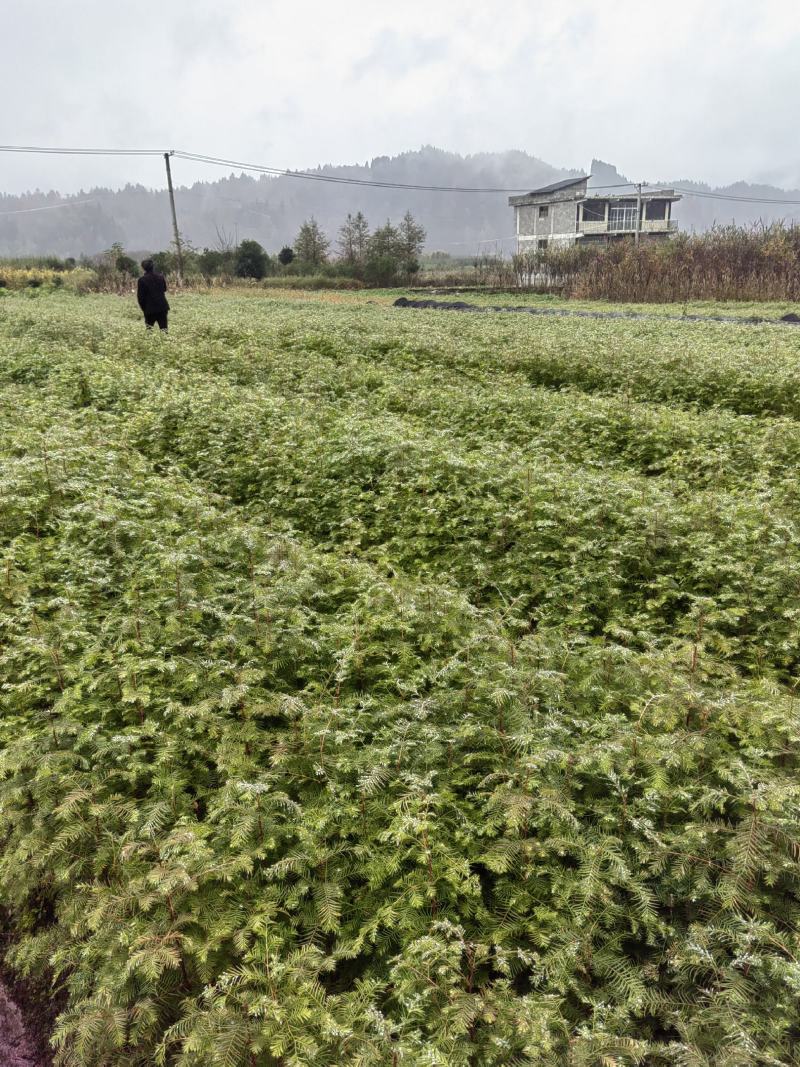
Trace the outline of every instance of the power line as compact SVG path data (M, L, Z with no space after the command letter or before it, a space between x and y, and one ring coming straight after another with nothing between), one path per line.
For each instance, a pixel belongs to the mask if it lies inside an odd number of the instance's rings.
M120 149L98 148L57 148L37 146L0 145L0 151L11 153L51 154L60 155L128 156L146 156L163 155L163 150L149 149Z
M493 187L451 186L417 183L403 183L286 169L263 164L247 163L241 161L180 150L173 150L169 154L177 158L213 166L221 166L278 177L297 178L336 184L418 191L492 194L521 194L529 191L528 187ZM70 155L148 156L165 154L162 150L148 149L51 148L36 146L16 146L0 145L0 152L36 153ZM623 188L631 183L620 183L616 185L596 186L595 189Z
M496 194L523 194L531 191L526 187L482 187L446 186L391 182L301 171L295 171L271 167L267 165L249 164L238 161L175 150L174 155L185 160L266 174L271 176L297 178L341 184L420 191ZM628 188L632 183L625 182L612 185L593 186L592 189L605 189Z
M748 203L790 205L800 206L800 200L780 198L739 196L734 194L719 193L703 190L694 190L679 186L659 187L648 187L643 182L643 196L655 195L659 192L666 192L670 190L680 193L685 196L727 201ZM630 188L632 196L637 184L629 182L616 185L591 186L589 192L601 190L620 188Z
M235 160L181 150L170 150L169 154L187 161L214 166L227 167L277 177L295 178L350 186L433 192L491 194L523 194L530 191L526 188L455 186L384 181L280 168L263 164L247 163ZM164 150L158 149L52 147L24 145L0 145L0 152L89 156L164 156ZM691 189L673 185L674 191L686 197L750 204L800 206L800 200L781 198L750 196ZM634 182L591 186L592 191L634 187Z
M10 216L29 213L52 210L85 204L96 203L95 198L80 200L72 200L57 204L21 209L10 211L0 211L0 216Z
M676 192L680 192L686 196L733 202L760 204L767 204L800 206L800 200L764 197L747 197L728 194L685 189L678 187L674 187Z
M231 167L235 169L265 174L277 177L297 178L345 185L436 192L469 193L521 193L527 190L520 188L446 186L411 183L403 183L308 172L288 170L259 164L251 164L238 161L176 150L175 156L188 161L204 163L209 165Z
M247 163L240 161L179 150L171 150L169 154L188 161L266 174L277 177L299 178L338 184L423 191L474 193L520 193L528 191L524 188L444 186L412 183L388 182L377 180L290 170L267 165ZM145 156L164 155L164 150L148 149L53 148L38 146L0 145L0 152L40 154L114 156Z

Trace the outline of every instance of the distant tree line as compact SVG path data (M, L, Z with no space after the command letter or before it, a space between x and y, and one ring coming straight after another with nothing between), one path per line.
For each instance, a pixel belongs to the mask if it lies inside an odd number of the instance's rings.
M371 286L389 286L410 283L420 270L420 260L426 236L425 231L408 210L396 226L389 220L372 232L363 213L349 214L339 229L335 247L313 216L303 222L293 244L271 255L256 240L246 239L234 244L221 232L215 248L194 249L188 242L183 245L184 270L187 276L199 276L208 280L241 278L259 281L269 277L320 276L347 278ZM102 258L104 266L125 277L138 274L139 264L116 243ZM152 255L157 270L173 274L177 268L176 250L172 248Z
M408 212L397 226L389 222L371 232L363 213L348 214L338 233L335 247L313 217L303 223L294 242L272 256L254 239L233 243L221 236L218 248L198 250L185 246L184 265L187 281L228 282L238 278L301 288L419 285L485 288L506 291L516 289L551 291L568 296L624 302L682 302L693 300L800 301L800 226L719 227L698 235L681 234L665 243L646 242L639 246L625 239L606 245L553 246L508 257L487 255L458 259L440 251L421 255L425 232ZM118 243L98 257L76 259L37 257L0 260L0 289L48 286L126 292L141 269L138 261ZM158 269L173 274L177 266L174 249L153 254Z

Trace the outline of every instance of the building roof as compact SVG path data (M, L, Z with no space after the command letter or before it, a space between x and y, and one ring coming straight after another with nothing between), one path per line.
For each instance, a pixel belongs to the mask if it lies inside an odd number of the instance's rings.
M541 194L547 194L563 190L575 185L581 184L587 181L590 175L585 175L578 178L572 178L564 180L533 190L525 195L533 196L537 196Z
M510 196L508 202L513 207L534 204L542 198L571 189L576 189L571 198L577 201L594 199L614 201L636 199L638 194L634 183L625 183L619 186L598 187L586 190L586 184L592 175L585 175L580 177L567 179L533 190L526 194ZM653 199L664 199L675 201L681 199L681 194L671 189L652 188L642 188L641 195L642 202ZM576 191L582 186L582 190Z
M580 186L585 187L589 177L590 176L586 175L578 178L572 178L560 181L532 191L528 193L509 197L509 205L514 206L527 205L535 202L542 197L546 197L559 192Z

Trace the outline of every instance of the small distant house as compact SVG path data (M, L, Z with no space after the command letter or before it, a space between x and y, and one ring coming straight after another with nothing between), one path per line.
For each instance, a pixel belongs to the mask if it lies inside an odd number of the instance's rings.
M640 240L667 240L677 232L677 222L671 218L671 206L682 197L671 189L616 192L610 189L588 190L589 175L555 183L523 195L509 197L509 204L515 212L518 251L544 250L551 244L596 243L635 238L638 232Z

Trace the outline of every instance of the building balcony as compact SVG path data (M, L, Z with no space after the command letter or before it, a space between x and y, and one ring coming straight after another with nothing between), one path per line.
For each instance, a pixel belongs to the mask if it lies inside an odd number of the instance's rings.
M618 233L628 233L632 234L636 232L636 221L628 219L609 219L611 220L589 221L585 220L578 225L577 235L598 235ZM677 231L678 225L676 220L669 219L653 220L642 219L639 233L665 233Z

